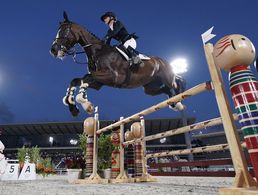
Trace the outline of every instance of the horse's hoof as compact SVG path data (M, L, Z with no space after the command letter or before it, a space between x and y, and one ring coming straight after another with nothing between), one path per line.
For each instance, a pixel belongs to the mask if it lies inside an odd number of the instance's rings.
M92 114L94 111L94 105L89 101L87 101L81 104L83 108L88 114Z
M74 116L75 117L79 115L80 112L78 108L76 107L78 106L73 105L69 105L69 109L73 117Z
M169 106L169 108L175 111L181 111L187 109L185 108L187 107L180 102L175 103L177 104L173 104Z
M175 106L179 111L185 110L186 106L185 108L185 104L184 106L181 102L177 102Z

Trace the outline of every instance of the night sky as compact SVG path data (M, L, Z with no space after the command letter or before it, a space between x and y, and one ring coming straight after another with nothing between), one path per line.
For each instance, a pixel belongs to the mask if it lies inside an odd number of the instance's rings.
M63 106L62 99L71 80L76 77L80 77L86 74L86 65L76 64L69 56L62 61L54 58L49 54L50 47L56 35L59 23L63 18L63 11L66 10L71 20L82 25L102 39L108 28L100 20L100 16L107 11L113 11L124 24L131 33L136 32L139 37L138 42L138 50L146 55L159 56L169 61L181 57L186 58L189 66L187 73L181 74L187 80L187 89L211 79L209 74L202 43L201 34L213 26L216 37L209 41L214 44L222 37L228 34L242 34L248 37L253 43L256 48L258 44L258 1L252 0L245 1L243 0L211 1L197 0L193 1L185 0L178 0L142 1L132 0L128 1L102 0L87 1L83 0L52 0L38 1L26 0L20 1L9 0L1 2L0 11L0 124L51 122L56 121L63 122L67 121L82 120L89 115L82 111L78 118L71 117L67 107ZM117 89L104 86L100 91L88 90L88 99L99 106L100 119L117 119L121 116L128 116L166 99L165 95L155 96L144 95L143 88L131 89ZM197 121L205 120L219 116L215 98L213 92L205 92L184 101L187 107L186 113L188 117L196 117ZM166 108L148 116L147 118L165 118L180 117L180 113ZM228 90L227 73L223 73L224 81ZM78 60L87 61L83 55ZM255 66L251 65L253 70Z

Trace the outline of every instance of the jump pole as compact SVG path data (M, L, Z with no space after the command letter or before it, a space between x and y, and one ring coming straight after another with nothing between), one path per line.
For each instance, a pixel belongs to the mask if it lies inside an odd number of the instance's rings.
M129 141L124 142L123 144L124 146L135 143L135 142L148 141L149 141L166 137L180 134L190 132L196 130L202 129L213 126L217 125L222 124L222 120L221 117L216 118L212 119L186 126L174 129L169 130L164 132L152 135L147 136L137 139ZM235 113L233 116L234 120L237 120L238 118L238 117Z
M140 119L141 116L144 116L152 113L162 108L168 107L170 104L175 103L192 96L200 93L207 90L211 90L211 87L210 82L205 82L207 83L202 83L196 86L189 89L182 93L172 97L166 100L148 108L144 110L126 118L119 121L101 129L97 130L97 134L101 134L102 133L113 129L120 126L122 124L124 124Z
M179 155L184 155L198 153L211 152L220 151L229 150L229 145L227 144L220 144L216 145L208 146L199 147L188 149L184 149L172 151L162 152L158 153L148 154L146 156L147 159L151 158L160 157L172 156ZM244 143L241 144L242 147L246 147L246 144Z

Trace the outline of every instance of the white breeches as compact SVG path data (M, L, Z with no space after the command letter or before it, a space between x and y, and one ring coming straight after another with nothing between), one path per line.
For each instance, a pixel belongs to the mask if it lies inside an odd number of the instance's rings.
M126 49L129 47L127 46L130 46L134 49L136 49L137 44L135 39L133 38L132 38L128 40L123 44Z

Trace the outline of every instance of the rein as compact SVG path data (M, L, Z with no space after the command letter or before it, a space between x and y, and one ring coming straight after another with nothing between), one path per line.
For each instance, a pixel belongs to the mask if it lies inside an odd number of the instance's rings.
M85 53L86 55L86 52L84 51L76 51L75 45L74 47L73 47L69 50L66 52L65 51L65 56L72 56L74 62L78 64L88 64L88 62L80 62L76 60L76 56L77 54L81 54ZM92 43L88 44L80 47L87 48L93 45L102 45L102 43Z

